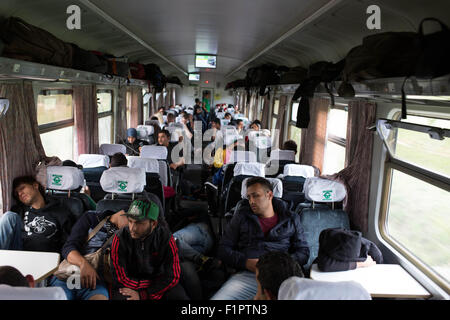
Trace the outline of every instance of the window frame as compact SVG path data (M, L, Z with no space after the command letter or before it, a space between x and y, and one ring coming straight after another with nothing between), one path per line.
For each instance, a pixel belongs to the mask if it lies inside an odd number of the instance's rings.
M395 170L432 185L436 187L450 192L450 179L437 173L431 171L417 166L413 164L392 157L387 149L386 152L386 158L384 164L384 168L381 197L380 208L377 224L379 233L382 239L399 253L403 257L415 266L440 287L450 293L450 287L446 279L445 279L424 262L418 258L401 243L389 235L388 228L388 216L393 174ZM394 120L398 118L399 113L393 116ZM422 115L410 114L409 115L422 117ZM430 118L437 118L435 117L427 116ZM382 147L386 149L387 146Z

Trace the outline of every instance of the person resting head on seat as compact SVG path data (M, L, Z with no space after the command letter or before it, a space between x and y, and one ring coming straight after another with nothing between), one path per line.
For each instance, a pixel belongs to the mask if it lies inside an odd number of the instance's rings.
M9 211L5 212L0 218L0 249L11 250L43 251L48 252L60 252L60 251L68 236L75 220L73 213L57 198L45 195L45 189L33 176L22 176L14 179L12 186L12 195L17 204Z
M94 210L95 210L96 206L96 202L91 198L91 193L89 188L87 185L83 187L80 186L77 190L74 191L79 192L80 192L85 194L87 198L86 198L88 202L89 202L88 207ZM83 166L75 163L74 161L70 160L66 160L62 162L62 166L66 166L75 167L81 170L83 170Z
M279 289L282 283L287 279L294 276L303 278L304 275L300 266L287 252L272 251L266 253L260 257L256 266L256 280L258 284L257 294L255 295L254 300L277 300Z
M110 168L115 167L126 167L128 163L128 161L126 157L123 153L119 152L118 152L111 156L111 158L109 166Z
M134 128L130 128L128 129L127 130L127 139L123 140L121 144L125 145L126 149L127 155L134 156L139 156L140 152L142 146L147 145L148 145L148 142L143 140L137 139L137 130Z
M41 287L35 288L35 281L32 275L23 276L22 272L11 266L0 266L0 300L67 300L66 296L63 290L59 288L55 288Z
M188 299L183 287L179 283L181 273L177 246L170 230L162 215L162 207L155 196L155 201L150 199L133 201L124 216L128 218L128 225L117 232L113 239L111 248L112 288L112 300L142 300L179 299L183 300Z
M296 142L292 140L288 140L286 141L285 141L281 149L283 150L287 150L294 151L296 155L297 153L297 147L298 147Z
M246 183L248 204L242 204L235 212L230 222L226 225L224 233L219 244L217 257L228 266L237 270L212 298L214 300L224 300L233 299L244 300L253 298L257 292L257 284L255 276L256 266L260 258L264 253L275 250L290 253L299 265L304 265L309 259L309 248L300 221L300 217L292 212L282 200L274 198L272 185L267 179L260 177L253 177L248 179ZM282 234L277 232L283 230Z

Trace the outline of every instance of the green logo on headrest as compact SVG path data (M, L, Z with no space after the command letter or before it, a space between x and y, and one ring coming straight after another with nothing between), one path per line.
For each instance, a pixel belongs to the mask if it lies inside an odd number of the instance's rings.
M128 181L118 181L118 191L126 192L127 191L127 187Z
M128 211L125 215L137 220L146 219L158 220L159 210L159 206L155 203L151 201L150 202L138 200L134 200L130 206Z
M62 178L63 176L62 175L52 174L53 182L52 180L52 185L61 186Z
M323 193L323 200L332 200L332 192L334 191L330 190L324 190L322 191Z

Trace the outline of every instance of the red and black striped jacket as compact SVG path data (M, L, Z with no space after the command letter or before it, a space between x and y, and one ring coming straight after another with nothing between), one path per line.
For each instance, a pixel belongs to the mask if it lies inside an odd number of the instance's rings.
M120 230L113 239L111 247L111 263L113 283L113 290L125 287L138 291L141 300L159 300L169 290L178 284L180 277L180 268L178 250L174 239L170 231L165 227L158 224L154 231L143 240L133 239L130 234L128 226Z

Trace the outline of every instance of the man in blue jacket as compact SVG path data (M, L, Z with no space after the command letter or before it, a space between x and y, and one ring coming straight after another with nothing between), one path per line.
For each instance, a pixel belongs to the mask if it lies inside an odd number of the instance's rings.
M216 300L245 300L252 299L257 292L257 284L255 275L256 265L260 256L269 251L280 251L289 253L300 265L304 265L309 259L309 248L304 236L299 216L288 210L286 205L281 199L274 199L272 187L269 181L261 177L254 177L247 180L247 191L248 205L244 205L236 212L226 228L218 249L218 257L229 267L236 269L236 271L211 299Z

